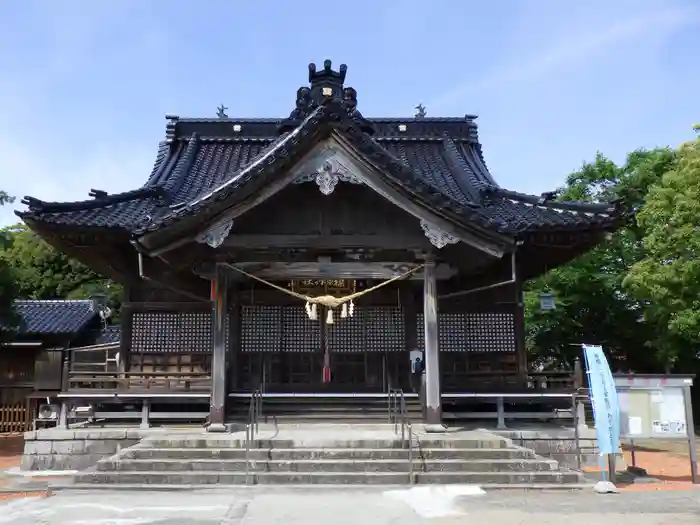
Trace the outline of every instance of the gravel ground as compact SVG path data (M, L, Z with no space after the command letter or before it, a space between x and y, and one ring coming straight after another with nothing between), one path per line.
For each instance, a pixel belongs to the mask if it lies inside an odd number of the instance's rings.
M17 525L234 525L329 525L377 525L381 524L420 525L425 524L448 525L546 525L550 524L585 525L595 522L597 517L612 520L632 517L635 525L700 525L700 490L651 493L626 493L611 495L600 495L584 492L495 492L474 496L448 497L452 487L420 487L409 490L397 487L391 494L379 487L258 487L185 492L151 492L71 491L61 492L48 499L22 499L0 504L0 524Z

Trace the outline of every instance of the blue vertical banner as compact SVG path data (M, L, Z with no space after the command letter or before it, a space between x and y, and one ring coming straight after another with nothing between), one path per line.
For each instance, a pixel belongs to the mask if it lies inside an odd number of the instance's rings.
M589 386L590 398L592 403L599 450L601 454L614 454L619 451L620 441L620 410L618 398L613 376L607 360L601 346L586 345L582 345L585 358Z

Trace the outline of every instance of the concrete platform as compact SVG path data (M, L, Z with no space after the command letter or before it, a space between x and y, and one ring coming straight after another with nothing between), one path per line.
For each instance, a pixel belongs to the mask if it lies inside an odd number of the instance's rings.
M543 492L534 497L531 493L516 491L483 493L449 487L312 487L285 487L259 486L170 493L147 491L130 492L92 491L61 492L48 499L29 498L0 504L0 523L8 525L142 524L195 525L325 525L329 523L336 525L385 525L391 523L406 525L540 525L588 525L592 523L630 521L638 525L697 525L700 512L700 491L655 493L652 498L649 493L626 493L609 496L596 495L592 492Z

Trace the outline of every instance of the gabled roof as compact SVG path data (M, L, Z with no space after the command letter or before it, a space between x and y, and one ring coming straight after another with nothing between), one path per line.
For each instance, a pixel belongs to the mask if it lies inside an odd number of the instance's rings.
M100 316L93 300L16 300L15 305L15 310L21 319L20 334L41 336L52 335L66 335L75 334L86 328Z
M528 196L500 188L487 169L478 138L475 116L455 118L426 118L421 116L405 119L376 118L367 120L356 109L357 102L355 89L343 87L346 67L334 73L328 60L322 72L310 71L310 88L302 87L297 93L297 107L287 119L184 119L167 115L166 136L160 147L148 181L138 190L113 195L91 190L92 200L69 203L53 203L25 197L29 210L17 214L30 223L51 223L68 227L111 228L137 235L156 230L194 214L216 212L216 203L244 198L268 184L275 174L291 166L319 137L335 132L379 168L390 182L411 198L449 215L452 220L504 234L511 234L540 229L563 229L612 228L620 212L609 204L558 203L549 196Z

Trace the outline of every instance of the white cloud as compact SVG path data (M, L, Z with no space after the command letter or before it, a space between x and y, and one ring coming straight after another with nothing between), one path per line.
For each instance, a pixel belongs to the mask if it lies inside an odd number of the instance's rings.
M622 19L601 26L599 16L580 27L572 27L570 31L558 31L562 38L551 40L545 45L533 52L528 53L528 47L525 43L526 37L535 37L534 33L544 31L542 25L535 27L523 30L521 50L514 49L505 65L499 66L478 80L471 79L440 94L426 105L434 110L442 108L463 99L474 92L484 92L501 86L525 81L540 75L552 74L562 67L589 60L602 53L614 53L616 47L643 37L647 39L663 36L683 25L696 24L700 21L700 10L694 5L664 7L663 9L647 9L644 13ZM570 23L577 24L580 22L574 19Z

